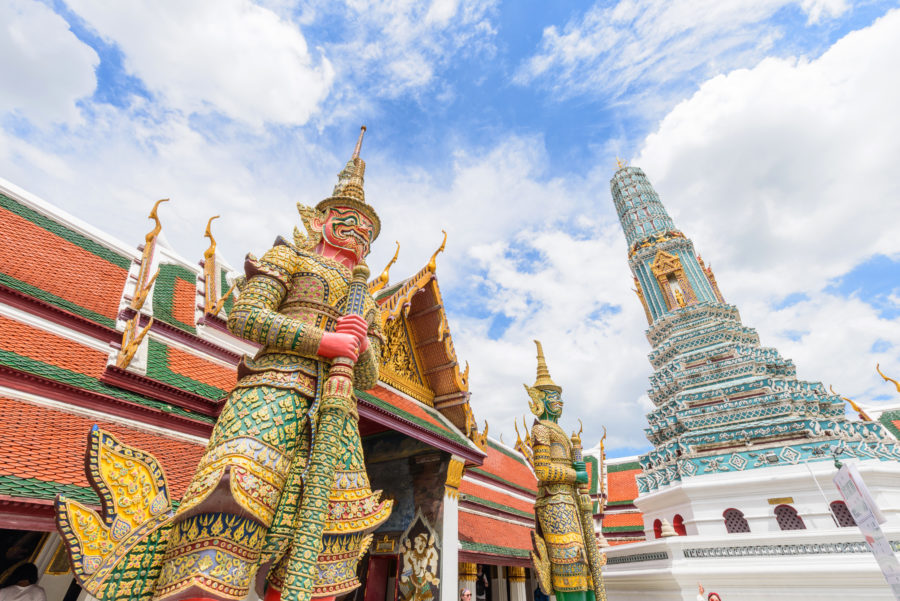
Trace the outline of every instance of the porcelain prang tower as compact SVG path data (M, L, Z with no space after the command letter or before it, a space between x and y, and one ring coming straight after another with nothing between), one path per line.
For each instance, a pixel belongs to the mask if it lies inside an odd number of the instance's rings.
M647 416L646 436L655 448L639 458L643 473L637 479L641 509L651 524L655 515L671 520L673 506L680 510L690 533L704 532L704 523L715 521L715 531L722 528L722 512L728 506L714 507L728 502L713 492L715 482L756 482L754 497L761 497L760 512L766 511L766 497L792 497L791 478L769 485L776 477L802 471L809 483L794 488L812 490L813 483L803 462L831 462L835 452L842 459L896 461L900 456L896 440L877 422L847 420L841 398L827 392L821 383L797 380L793 363L774 348L761 347L756 330L743 325L737 308L725 302L713 274L696 253L692 241L678 230L643 171L635 166L620 166L611 181L612 198L628 244L628 262L634 276L634 285L648 319L647 337L653 349L648 356L654 369L649 396L655 407Z

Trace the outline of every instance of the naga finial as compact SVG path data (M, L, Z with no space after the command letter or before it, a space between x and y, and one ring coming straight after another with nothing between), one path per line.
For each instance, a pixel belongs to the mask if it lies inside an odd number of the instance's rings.
M156 278L159 274L159 270L152 276L148 278L153 256L156 240L162 228L160 219L158 218L157 211L160 204L169 201L168 197L156 201L147 218L154 220L155 224L151 231L145 235L145 242L140 265L135 286L135 290L130 303L130 308L139 311L142 307Z
M155 226L145 237L145 243L149 245L154 240L161 230L161 223L158 217L157 212L159 205L164 202L167 202L171 199L165 198L156 201L148 217L150 219L155 220Z
M373 294L386 286L389 282L389 271L393 264L397 261L399 253L400 247L399 241L395 241L397 247L393 256L378 278L374 280L369 284L368 289L370 294Z
M365 125L362 125L358 140L354 149L352 157L354 159L359 158L362 143L364 135L367 129Z
M210 239L210 246L203 252L204 260L203 264L204 272L204 297L205 301L204 308L206 314L217 316L222 310L227 299L233 292L238 282L233 283L229 289L220 297L216 288L216 262L215 258L216 250L216 241L212 233L211 228L212 221L221 217L217 215L209 219L203 236Z
M900 382L883 374L880 369L880 364L876 363L876 370L879 374L885 381L889 381L893 383L896 387L898 392L900 392Z
M219 218L219 215L215 215L209 219L205 230L204 237L209 238L210 242L210 246L204 253L204 258L209 259L215 255L216 243L211 231L211 225L212 221Z
M854 411L858 413L860 418L864 421L873 421L860 406L851 399L840 395L834 390L832 385L829 385L829 389L831 393L837 396L846 402L850 404Z
M442 242L440 246L433 254L427 265L427 269L433 273L436 271L436 259L439 254L444 251L447 239L447 235L446 231L442 229L443 237Z

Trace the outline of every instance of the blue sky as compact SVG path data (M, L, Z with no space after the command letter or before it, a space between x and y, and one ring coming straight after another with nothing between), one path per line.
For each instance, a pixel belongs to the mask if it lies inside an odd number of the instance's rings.
M746 324L758 328L763 343L794 359L801 377L824 382L863 403L900 402L873 371L877 361L887 373L900 374L900 243L894 227L900 217L900 118L894 110L900 100L900 17L896 2L821 0L551 2L482 0L304 2L234 0L103 4L95 0L13 0L0 7L0 75L8 84L0 91L0 176L123 240L137 244L148 229L146 215L155 198L172 197L160 211L167 240L185 258L200 259L207 217L222 214L215 226L222 257L237 267L246 251L261 253L276 235L288 233L296 222L295 201L314 203L328 194L363 122L366 126L367 195L386 224L370 261L375 271L389 259L396 239L402 247L394 278L411 274L425 263L447 229L448 250L439 260L439 276L457 351L470 365L475 413L510 443L513 418L528 411L521 384L534 379L533 338L542 338L554 377L564 388L566 426L580 416L596 437L605 423L614 455L646 449L642 431L648 405L645 319L631 288L623 237L612 210L608 185L618 155L644 168L675 220L713 267L726 299L738 305Z

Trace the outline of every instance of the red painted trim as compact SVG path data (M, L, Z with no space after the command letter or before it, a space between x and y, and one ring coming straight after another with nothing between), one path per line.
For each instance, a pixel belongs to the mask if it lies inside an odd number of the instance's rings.
M5 495L0 495L0 528L49 532L56 530L54 502L50 500L12 497Z
M486 457L484 453L438 435L423 427L409 421L395 414L387 412L362 398L358 398L358 412L360 416L427 444L437 449L459 456L471 464L480 466Z
M121 339L121 334L113 328L94 322L88 319L55 306L47 302L28 295L7 286L0 284L0 304L5 304L21 310L68 328L104 341L112 342Z
M213 425L166 412L108 395L85 390L74 386L1 365L0 366L0 385L68 404L138 421L145 424L157 426L196 436L208 437L212 430Z
M228 362L236 367L241 358L241 355L220 347L216 343L204 339L160 320L155 320L150 331L156 331L176 340L190 348ZM130 308L126 308L119 312L120 318L128 320L134 317L135 311ZM138 325L142 328L149 322L149 316L141 314Z
M471 563L502 566L532 567L530 558L521 558L483 553L466 551L460 550L458 554L458 561L461 563Z
M226 320L208 313L206 313L197 321L198 325L204 325L219 330L232 336L234 336L228 329Z
M131 372L113 365L108 365L100 379L104 383L134 392L212 417L217 417L224 401L224 397L216 402L201 396L181 389L152 378Z

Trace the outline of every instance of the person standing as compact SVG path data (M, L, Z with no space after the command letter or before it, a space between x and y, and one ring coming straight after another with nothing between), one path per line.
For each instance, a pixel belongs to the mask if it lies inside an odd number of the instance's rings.
M0 601L46 601L46 595L44 589L37 584L38 578L38 571L34 563L25 563L16 568L8 580L12 585L0 589Z
M486 601L487 597L487 592L490 585L489 580L481 565L478 565L476 579L476 601Z

